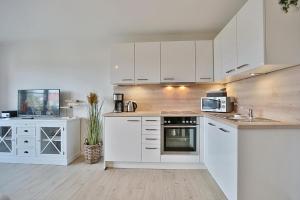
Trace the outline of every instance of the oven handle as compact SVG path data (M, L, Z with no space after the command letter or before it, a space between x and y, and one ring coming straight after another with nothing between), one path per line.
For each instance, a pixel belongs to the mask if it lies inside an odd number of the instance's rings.
M180 125L182 126L178 125L179 126L175 125L163 125L164 128L197 128L198 125Z

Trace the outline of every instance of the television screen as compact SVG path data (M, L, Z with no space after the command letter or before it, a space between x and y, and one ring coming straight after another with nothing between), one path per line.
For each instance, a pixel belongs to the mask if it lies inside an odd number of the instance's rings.
M53 116L59 116L60 112L60 90L58 89L35 89L33 90L19 90L18 93L18 114L21 116L27 115L32 116L40 115Z

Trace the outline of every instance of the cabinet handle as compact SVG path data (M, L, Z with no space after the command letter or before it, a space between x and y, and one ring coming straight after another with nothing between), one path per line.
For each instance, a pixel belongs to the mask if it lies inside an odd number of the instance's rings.
M159 120L146 120L144 121L151 122L155 122Z
M26 154L30 153L28 151L24 151L25 155Z
M24 143L28 143L30 141L26 140L25 139Z
M147 150L155 150L159 148L146 147L144 148Z
M150 79L148 79L144 78L146 79L136 79L139 81L146 81Z
M208 125L216 127L215 126L217 125L210 123L208 123Z
M232 69L225 72L228 74L231 73L235 71L235 69Z
M211 80L213 78L199 78L202 80Z
M28 130L24 130L25 133L28 133Z
M146 129L144 130L151 131L155 131L160 129Z
M226 133L227 133L231 132L227 130L222 128L220 128L218 129Z
M164 80L174 80L174 78L164 78Z
M156 138L145 138L145 140L152 141L159 140Z
M237 69L241 69L245 67L249 66L249 64L245 64L243 65L242 65L238 67L237 68Z
M141 120L126 120L129 122L139 122Z
M134 79L122 79L122 81L132 81Z

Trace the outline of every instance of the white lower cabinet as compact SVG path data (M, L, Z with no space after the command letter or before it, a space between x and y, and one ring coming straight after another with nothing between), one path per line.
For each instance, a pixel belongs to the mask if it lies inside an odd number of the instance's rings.
M80 119L67 119L55 118L47 119L39 118L31 120L25 120L17 118L18 119L0 120L0 162L15 163L45 164L66 165L70 163L80 155Z
M142 162L160 162L161 160L161 147L160 149L161 143L161 130L160 128L161 124L160 117L143 117L142 130L143 128L142 137Z
M209 119L205 119L205 162L207 167L209 171L225 194L229 200L237 200L237 129L235 129L225 125Z
M120 162L160 162L160 117L105 117L105 138L104 136L105 144L105 161Z
M160 162L160 145L143 144L142 147L142 162Z
M108 161L137 162L141 162L141 121L142 121L141 117L106 117L105 120L105 160Z

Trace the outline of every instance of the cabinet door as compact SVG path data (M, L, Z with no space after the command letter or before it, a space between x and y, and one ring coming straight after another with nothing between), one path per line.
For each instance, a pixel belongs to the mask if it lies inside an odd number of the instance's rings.
M161 45L161 82L195 82L196 78L195 73L196 69L195 68L195 41L178 41L176 42L162 42Z
M113 161L134 162L141 162L141 117L106 117L105 120L105 161Z
M220 82L225 78L223 72L222 54L222 41L221 34L219 34L214 40L214 81L216 82Z
M237 63L237 28L236 23L237 21L235 16L226 26L222 31L221 35L222 39L222 58L223 68L225 76L231 75L232 74L236 71Z
M237 130L220 123L216 122L212 120L206 120L205 129L205 162L209 171L218 184L225 194L228 199L233 200L237 200Z
M214 71L213 58L213 44L211 40L206 40L202 41L196 41L196 81L199 82L213 82L213 75Z
M216 154L217 150L217 143L216 145L217 139L217 125L214 121L207 119L205 119L205 124L204 128L205 132L204 136L205 140L204 147L205 145L205 155L204 157L205 163L209 171L214 178L216 175L216 168L217 162L216 158L217 158Z
M58 124L53 125L46 123L48 124L40 124L37 128L37 154L38 156L49 157L59 157L63 155L65 155L64 149L65 133L64 135L65 129L63 125L56 125Z
M240 71L248 70L248 69L260 66L264 64L264 1L260 0L252 0L247 2L237 14L237 33L238 65L237 70Z
M134 82L134 43L123 43L121 44L117 44L112 47L111 56L111 82L114 84L133 84Z
M15 153L16 146L15 129L12 125L1 125L0 128L0 155L14 155Z
M142 84L155 83L160 83L160 42L149 42L145 43L135 43L135 82L138 83Z

